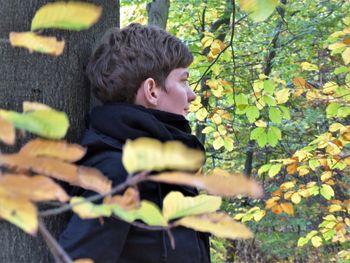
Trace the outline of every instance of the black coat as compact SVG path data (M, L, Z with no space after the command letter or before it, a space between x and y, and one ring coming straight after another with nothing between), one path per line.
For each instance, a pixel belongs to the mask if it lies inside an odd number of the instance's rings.
M160 262L177 263L205 263L210 262L209 255L209 239L207 234L202 233L182 227L178 227L171 230L175 240L175 250L172 249L166 231L152 231L143 229L114 218L104 218L102 225L99 219L82 220L77 215L73 215L66 229L60 236L59 243L73 259L90 258L96 263L156 263ZM124 181L127 175L121 161L123 140L114 135L102 133L97 125L93 125L94 121L92 119L92 127L86 132L82 144L88 147L88 152L82 163L83 165L97 168L106 176L111 179L114 186ZM161 207L164 197L171 191L180 191L187 196L197 196L197 191L193 188L148 182L139 184L140 197L155 203ZM150 121L145 118L156 116L156 121L162 125L157 115L161 114L164 118L164 112L150 111L138 106L120 105L114 105L109 108L105 106L100 114L92 114L92 118L105 118L110 119L105 113L117 110L118 114L125 109L125 114L129 116L128 120L134 117L137 124L139 117L144 121ZM81 189L74 189L71 195L81 195L85 197L95 193ZM132 132L125 135L126 139L140 137ZM117 134L124 134L123 129L119 126ZM143 116L133 116L142 112ZM125 118L119 118L119 124ZM170 118L175 116L171 113ZM176 135L178 140L181 136ZM166 140L161 138L162 142Z

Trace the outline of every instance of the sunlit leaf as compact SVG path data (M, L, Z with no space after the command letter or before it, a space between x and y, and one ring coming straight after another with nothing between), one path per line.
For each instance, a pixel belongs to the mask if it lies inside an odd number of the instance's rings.
M213 213L207 214L197 216L193 216L185 217L175 222L175 224L183 226L194 229L198 231L205 232L209 232L213 234L218 237L234 239L247 239L253 237L252 233L244 224L234 221L229 215L222 213Z
M51 106L50 108L48 105L36 102L24 101L22 105L23 107L23 112L27 112L41 110L51 110Z
M197 120L202 121L206 120L204 119L208 116L208 112L207 111L204 107L200 109L196 112L196 116Z
M85 258L81 259L78 259L73 261L73 263L93 263L95 262L91 259Z
M62 54L64 49L65 43L64 41L58 41L55 37L51 37L41 36L33 32L10 32L9 38L10 42L13 47L21 47L29 49L30 52L34 51L36 52L43 53L55 56L58 56Z
M34 201L39 201L58 200L62 202L65 202L69 200L69 197L63 189L59 185L49 178L43 176L39 176L16 175L5 174L0 177L0 188L13 194L17 197Z
M347 47L344 51L343 53L342 51L342 57L345 64L346 65L350 63L350 47Z
M15 225L30 234L36 234L38 227L37 210L35 206L28 200L23 198L16 197L16 196L7 192L0 188L0 217L5 220Z
M270 178L272 178L276 176L280 171L282 167L282 164L273 164L269 170L268 174Z
M163 173L156 176L148 177L148 181L149 180L166 183L175 184L186 185L196 187L204 190L211 194L219 195L224 196L247 195L256 198L262 196L262 190L261 186L254 181L240 174L233 175L229 176L221 174L220 170L215 170L211 176L191 175L189 174L176 172L172 173Z
M296 193L293 193L291 197L291 201L295 204L296 204L300 203L301 199L301 197L299 193L295 192Z
M220 136L216 138L213 142L213 147L215 150L219 150L220 148L224 146L224 139Z
M14 167L26 170L30 170L34 172L55 178L83 188L95 191L102 194L109 192L111 189L111 181L104 176L97 170L92 168L84 167L79 167L72 164L65 163L61 161L45 157L32 157L24 155L18 154L2 154L0 157L0 165L8 167Z
M282 104L286 103L289 99L289 92L290 90L286 88L279 90L274 93L276 100L277 104Z
M58 2L50 3L46 4L39 9L36 13L32 21L31 26L31 30L43 29L52 28L74 30L80 30L87 29L97 22L102 12L102 8L93 4L82 2L71 1L69 2Z
M15 135L16 137L15 129L11 123L5 120L0 117L0 141L1 141L9 145L13 145L15 142Z
M280 205L283 211L284 212L291 216L295 215L294 214L294 208L292 204L290 203L284 202L283 201Z
M255 122L258 117L259 119L260 113L260 112L256 106L252 105L253 106L249 106L246 111L246 115L250 123L251 123Z
M282 120L282 113L280 109L276 107L270 107L269 110L269 117L271 121L277 124L280 124Z
M86 201L85 198L81 197L72 197L69 203L73 206L72 207L73 212L77 214L80 218L84 219L88 219L97 218L104 216L108 217L112 214L110 205L96 205L91 202Z
M320 193L325 199L329 200L334 196L334 192L333 188L329 185L325 184L322 184L321 188L320 186Z
M8 121L13 124L16 128L23 129L46 138L59 139L65 136L68 129L69 123L67 116L64 112L57 111L53 109L47 110L40 110L23 113L20 113L13 111L0 110L0 117Z
M199 195L195 197L186 197L180 192L171 192L163 199L163 215L166 220L170 220L186 216L195 215L214 212L220 208L221 204L221 199L220 197L204 195Z
M186 170L191 171L199 169L202 165L204 161L204 154L200 151L189 148L180 142L173 141L162 143L154 139L146 138L140 138L133 141L128 140L124 146L122 160L124 166L129 173L140 171L159 171L167 169L182 170Z
M135 209L140 206L139 192L135 189L131 187L129 187L124 193L123 195L115 195L111 197L107 197L104 199L104 203L107 204L117 204L124 209L127 210Z
M322 245L322 241L321 237L317 236L315 236L311 238L311 242L313 246L317 248L318 247Z
M299 65L301 65L302 70L307 71L318 71L319 69L317 65L312 64L308 62L303 62Z
M249 14L252 19L256 22L260 22L265 20L272 14L279 2L278 0L263 0L265 1L257 0L240 0L239 2L241 9Z
M56 158L65 161L70 162L74 162L82 158L85 155L86 149L77 144L70 144L64 141L55 141L40 139L36 139L30 141L25 145L21 148L20 153L34 157L40 156L44 156Z

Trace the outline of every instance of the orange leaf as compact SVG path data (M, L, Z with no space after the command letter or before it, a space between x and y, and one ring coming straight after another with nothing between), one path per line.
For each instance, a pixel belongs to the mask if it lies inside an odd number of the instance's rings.
M298 162L296 162L290 165L288 165L286 169L288 174L294 174L297 170L298 166Z
M131 187L129 187L124 193L123 195L116 195L111 197L107 197L105 198L103 203L106 204L115 204L115 203L122 207L123 209L128 210L139 208L140 204L139 192L135 189Z
M186 185L196 187L204 190L211 194L225 196L243 195L247 195L252 197L257 198L261 196L263 192L261 186L254 181L246 177L241 174L230 175L230 176L220 174L219 170L214 170L210 176L197 175L193 175L186 173L177 172L171 173L162 173L156 176L151 176L147 178L149 180L166 183L175 184Z
M94 261L90 259L86 258L82 259L78 259L73 261L73 263L94 263Z
M0 119L0 140L9 145L13 145L15 142L15 129L11 123L1 118Z
M20 154L4 154L0 156L0 165L22 169L26 170L30 170L34 172L55 178L83 188L95 191L102 194L109 192L111 189L111 181L104 176L97 170L92 168L84 167L79 167L75 165L62 162L58 160L45 157L31 157L26 155Z
M343 43L347 45L350 45L350 38L345 38L344 40L343 38Z
M300 77L297 77L293 79L293 84L297 87L305 87L307 82L306 81L304 78Z
M283 211L289 215L292 216L294 215L294 208L292 204L291 203L283 202L285 203L281 203L280 205Z
M61 160L70 162L74 162L82 158L85 155L86 149L77 144L69 144L64 141L59 141L39 139L35 139L30 141L25 145L21 148L20 153L34 157L44 156L56 158Z
M23 47L28 49L32 51L49 54L54 56L58 56L62 54L64 49L65 41L59 41L54 37L47 37L38 35L33 32L10 32L10 42L13 47Z
M278 214L282 213L283 209L282 209L281 205L278 204L274 206L274 208L273 206L271 210L273 213L278 215Z
M64 202L68 201L69 197L63 189L51 179L43 176L12 175L6 174L0 177L0 188L13 194L17 197L28 199L35 201L60 200L58 201Z

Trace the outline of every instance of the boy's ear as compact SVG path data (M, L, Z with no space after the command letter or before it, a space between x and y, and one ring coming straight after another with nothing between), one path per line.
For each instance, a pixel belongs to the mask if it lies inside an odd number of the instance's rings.
M159 93L159 87L157 87L155 80L152 78L148 78L142 83L140 89L142 89L142 93L143 93L146 104L150 107L155 107L158 105Z

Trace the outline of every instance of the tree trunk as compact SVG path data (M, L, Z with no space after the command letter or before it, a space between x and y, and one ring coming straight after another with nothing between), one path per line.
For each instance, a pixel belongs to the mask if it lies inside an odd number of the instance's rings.
M113 26L119 26L119 1L109 0L99 0L91 1L103 7L103 13L99 22L87 31L73 32L54 30L44 30L43 35L56 36L65 40L66 44L63 56L53 57L36 53L30 54L26 49L12 48L6 40L9 36L9 32L13 31L18 32L30 30L31 21L37 9L47 2L53 2L45 0L28 1L14 0L0 0L0 13L1 18L0 33L0 108L22 111L22 101L33 101L40 102L67 113L70 120L70 126L67 139L74 142L78 141L85 127L85 115L88 111L90 106L90 92L83 71L91 52L94 42L100 38L107 29ZM0 262L8 263L35 262L53 262L50 254L41 237L32 237L7 222L1 221L0 226ZM67 222L68 214L45 218L45 225L56 238ZM21 140L11 151L17 151L19 147L25 140ZM2 146L1 151L9 151Z
M170 0L153 0L152 2L147 4L148 20L148 25L155 25L161 27L161 28L166 29L166 27L168 16L170 4Z

